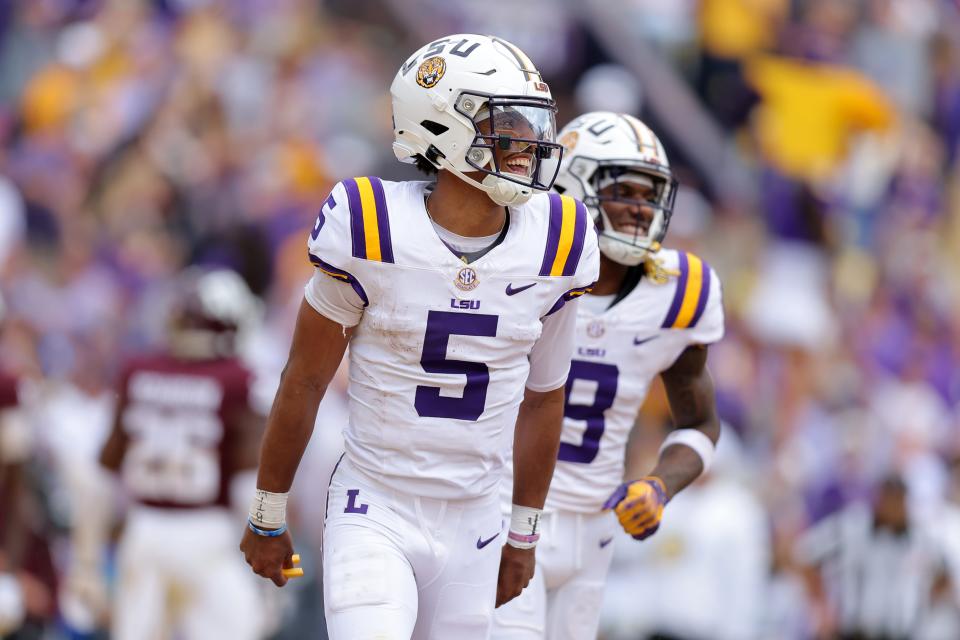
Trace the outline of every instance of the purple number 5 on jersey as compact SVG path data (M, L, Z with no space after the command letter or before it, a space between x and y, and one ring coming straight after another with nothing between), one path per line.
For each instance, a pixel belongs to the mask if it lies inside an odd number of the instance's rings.
M417 385L414 404L418 414L423 417L451 418L472 421L476 421L484 411L490 371L485 363L448 359L446 356L450 335L483 336L491 337L496 336L498 317L494 315L461 313L438 311L429 311L427 321L421 365L427 373L466 375L467 380L461 397L440 396L440 387Z

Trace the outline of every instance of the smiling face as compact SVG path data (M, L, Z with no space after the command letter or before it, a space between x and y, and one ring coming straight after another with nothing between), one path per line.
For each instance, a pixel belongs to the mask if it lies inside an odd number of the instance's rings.
M546 191L551 187L559 169L562 147L555 142L555 108L550 104L533 103L532 99L521 98L500 100L489 97L472 116L477 135L466 156L467 162L477 170L470 177L477 180L483 180L482 174L496 176L511 182ZM464 105L470 101L471 96L465 94Z
M676 183L670 176L646 167L612 164L598 169L588 181L594 195L588 195L583 202L593 210L599 234L601 252L612 261L629 266L637 265L649 255L658 251L669 223Z
M633 174L625 174L615 181L605 186L597 191L603 209L614 231L635 237L647 236L654 219L657 191L649 177Z
M516 111L497 110L492 117L478 122L478 127L481 132L489 132L495 139L493 146L493 160L487 168L527 178L531 177L534 166L534 154L536 146L534 142L538 139L537 133L529 121Z

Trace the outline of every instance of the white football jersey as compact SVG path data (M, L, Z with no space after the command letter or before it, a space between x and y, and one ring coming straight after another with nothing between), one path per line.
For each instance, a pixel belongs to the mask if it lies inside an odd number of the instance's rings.
M388 182L372 177L339 182L322 208L308 244L311 261L325 274L352 285L365 306L350 341L349 422L344 434L346 455L356 469L403 492L439 499L467 499L497 490L530 366L528 356L541 334L543 319L589 289L598 277L599 255L593 223L582 204L570 197L543 193L512 209L503 241L480 259L466 265L437 235L424 205L427 182ZM339 318L307 295L314 307L337 322Z
M693 254L663 249L655 257L659 265L656 274L644 275L634 289L620 302L598 315L581 305L578 311L576 347L566 387L566 406L559 456L547 500L547 508L580 512L596 512L623 480L625 451L629 435L654 377L670 367L689 345L714 343L723 337L724 321L719 278L709 265Z

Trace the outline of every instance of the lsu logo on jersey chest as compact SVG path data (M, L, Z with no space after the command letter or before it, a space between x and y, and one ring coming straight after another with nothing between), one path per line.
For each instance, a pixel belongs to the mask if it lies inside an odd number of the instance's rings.
M581 357L590 358L604 358L607 353L607 349L600 347L589 347L579 346L577 349L577 355Z
M476 310L480 309L481 300L477 300L463 299L451 298L450 303L450 309L469 310Z

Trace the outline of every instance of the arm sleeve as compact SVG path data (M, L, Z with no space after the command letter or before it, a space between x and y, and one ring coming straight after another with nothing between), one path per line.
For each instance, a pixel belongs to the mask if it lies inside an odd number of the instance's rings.
M708 345L719 341L724 336L724 313L722 299L722 288L720 280L715 271L711 268L710 288L706 305L703 315L694 326L686 330L689 342L693 344Z
M530 352L530 370L526 385L528 389L539 392L550 391L564 385L568 376L573 353L577 311L577 304L566 304L555 313L544 318L542 334Z
M364 307L363 301L354 289L347 282L340 282L326 275L318 267L305 287L305 299L312 308L325 317L346 327L352 327L358 324L362 318Z

